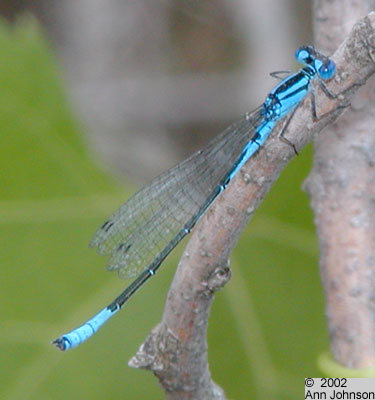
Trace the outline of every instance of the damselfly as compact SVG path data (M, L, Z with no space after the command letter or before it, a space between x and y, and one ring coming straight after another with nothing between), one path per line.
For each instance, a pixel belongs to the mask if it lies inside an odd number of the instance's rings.
M297 107L311 90L311 80L318 79L324 87L323 81L331 79L335 73L335 65L333 61L318 52L312 46L300 47L296 52L296 60L304 66L297 72L283 79L268 95L262 105L230 126L203 148L187 159L156 178L132 197L99 228L91 242L91 246L98 248L99 253L109 255L109 269L118 271L121 278L127 278L138 275L136 279L109 305L81 326L53 341L60 350L67 350L78 346L90 337L123 306L126 301L155 273L163 261L184 236L188 234L213 201L225 188L241 167L264 143L277 122L287 115L290 115L283 128L287 127ZM294 147L282 134L281 139Z

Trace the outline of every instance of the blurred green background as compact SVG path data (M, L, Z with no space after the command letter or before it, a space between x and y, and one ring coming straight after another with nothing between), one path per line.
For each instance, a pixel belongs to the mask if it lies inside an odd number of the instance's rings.
M81 347L66 353L59 352L49 343L52 339L81 323L108 303L128 284L104 270L105 259L86 247L96 228L137 188L121 184L99 167L85 144L80 126L75 119L64 92L57 59L34 20L26 19L12 26L0 22L0 225L1 233L0 350L0 399L66 399L91 398L162 399L164 395L151 373L130 369L126 363L136 351L150 330L160 319L166 295L182 246L172 253L159 272L129 303L125 309L112 320L93 338ZM208 344L211 371L214 379L232 399L301 399L304 377L321 375L316 366L317 355L328 348L322 291L319 279L317 247L307 195L300 189L311 165L311 149L307 149L289 165L262 205L245 231L231 258L233 279L216 297L210 319Z

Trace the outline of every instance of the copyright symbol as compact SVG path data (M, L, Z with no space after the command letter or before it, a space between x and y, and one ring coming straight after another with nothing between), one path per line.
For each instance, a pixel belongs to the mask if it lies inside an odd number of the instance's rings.
M305 381L305 386L308 387L312 387L314 384L314 380L311 378L306 378Z

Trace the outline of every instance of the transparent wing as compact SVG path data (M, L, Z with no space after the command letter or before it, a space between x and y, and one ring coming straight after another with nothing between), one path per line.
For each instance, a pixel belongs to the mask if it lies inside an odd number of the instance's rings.
M89 246L97 247L100 254L110 255L108 270L118 270L120 278L129 278L148 268L158 259L162 261L185 234L186 224L205 211L218 187L233 169L240 158L244 147L253 138L254 128L261 119L260 109L256 109L253 113L234 123L215 138L203 149L195 153L187 159L157 177L135 194L114 213L96 232Z

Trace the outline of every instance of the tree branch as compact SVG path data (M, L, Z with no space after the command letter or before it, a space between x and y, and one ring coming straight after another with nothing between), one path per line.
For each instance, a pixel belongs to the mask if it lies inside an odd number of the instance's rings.
M230 274L227 259L242 230L261 201L286 165L294 156L294 149L277 139L282 122L274 131L263 148L241 170L196 226L180 262L169 292L161 323L154 328L149 336L129 363L131 367L149 369L157 376L166 393L168 399L226 399L223 391L212 381L208 367L206 335L209 312L214 292L219 289L229 280ZM338 72L336 79L329 83L329 89L334 93L345 93L336 100L329 99L315 84L316 101L319 115L330 111L330 116L316 123L312 122L311 107L311 100L307 99L297 111L288 129L286 137L300 149L308 143L328 124L344 111L342 105L348 105L353 94L375 71L375 12L370 14L357 23L349 36L332 57L336 63Z
M314 166L304 186L310 194L320 246L320 268L326 299L326 311L331 341L331 348L335 361L348 368L367 368L375 365L375 80L371 79L356 97L351 106L342 118L315 141ZM374 2L367 0L356 2L338 0L330 1L315 0L315 25L317 46L323 49L330 49L341 41L349 29L350 22L359 15L363 15L374 6ZM375 61L373 32L365 30L359 33L362 43L369 43L369 56Z

